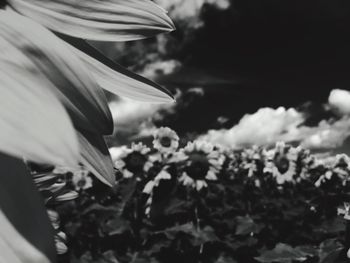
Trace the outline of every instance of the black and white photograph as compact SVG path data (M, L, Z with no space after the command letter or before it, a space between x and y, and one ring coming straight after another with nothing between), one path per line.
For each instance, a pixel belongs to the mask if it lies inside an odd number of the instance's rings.
M350 263L350 1L338 0L0 0L0 263Z

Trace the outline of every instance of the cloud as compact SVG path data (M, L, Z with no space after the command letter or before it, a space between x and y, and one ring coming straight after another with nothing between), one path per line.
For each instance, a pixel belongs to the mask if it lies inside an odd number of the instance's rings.
M162 108L171 107L172 104L155 104L143 102L139 102L131 100L125 99L120 99L120 100L109 103L109 107L110 107L113 118L117 128L117 130L123 130L128 129L132 131L138 130L140 123L146 121L152 117L157 112Z
M220 10L225 10L230 7L230 0L170 0L156 0L155 2L162 7L167 10L168 10L171 18L181 20L195 19L199 18L201 10L204 4L209 4L215 7Z
M309 149L325 150L329 150L337 148L343 144L346 139L350 136L350 115L345 115L338 119L323 120L316 126L312 127L304 125L307 114L300 112L293 108L287 109L280 107L276 109L270 108L262 108L252 114L247 114L240 120L238 124L229 129L211 130L204 134L200 138L211 142L239 149L255 145L271 145L278 141L295 142ZM176 104L156 104L139 102L123 99L120 100L110 103L112 114L116 124L117 130L138 137L142 137L147 136L153 133L154 127L150 121L158 116L160 117L159 110L163 109L176 113ZM340 111L345 114L346 99L349 92L342 93L340 90L333 90L329 97L329 104ZM202 94L203 89L192 89L191 92ZM180 102L182 95L180 91L176 96Z
M349 115L350 113L350 92L346 90L337 89L333 89L335 90L332 90L329 96L328 101L329 105L339 113L343 115Z
M206 135L202 136L201 138L211 142L235 148L241 148L253 145L271 145L278 141L293 142L297 142L304 147L310 149L327 150L336 148L342 145L345 140L350 134L350 118L345 116L339 120L323 120L315 127L311 127L303 125L305 121L305 117L303 113L299 112L292 108L288 109L281 107L277 109L267 108L258 109L257 113L245 115L238 124L234 126L230 129L214 130L209 131Z
M177 60L167 60L165 61L157 61L147 64L139 74L145 77L153 80L160 76L167 75L171 74L178 70L181 66L181 63Z
M292 108L287 110L283 107L279 107L278 109L266 108L261 108L255 113L246 115L241 119L239 123L230 129L215 130L211 130L204 136L201 138L212 142L236 148L240 148L252 145L266 145L271 144L277 141L282 137L288 137L292 138L297 131L299 126L304 120L304 115Z
M350 134L350 120L347 116L341 119L333 122L321 121L317 127L301 127L299 130L299 137L301 145L306 148L313 149L333 149L339 147L343 144L345 140Z

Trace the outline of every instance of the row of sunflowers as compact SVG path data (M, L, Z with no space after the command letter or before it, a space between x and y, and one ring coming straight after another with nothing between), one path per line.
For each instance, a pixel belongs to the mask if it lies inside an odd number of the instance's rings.
M127 146L109 148L115 166L116 184L111 188L105 186L84 170L68 171L62 168L53 170L54 178L65 184L65 190L46 203L56 231L56 245L62 262L190 262L348 262L347 252L350 245L349 206L350 196L350 158L344 154L326 158L319 158L301 147L295 147L279 142L273 148L255 147L240 150L236 150L197 140L185 143L172 129L161 127L155 133L152 145L148 146L140 142Z

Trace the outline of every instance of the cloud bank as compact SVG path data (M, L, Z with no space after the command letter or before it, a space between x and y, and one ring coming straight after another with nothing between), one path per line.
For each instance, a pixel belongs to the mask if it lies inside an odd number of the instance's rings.
M277 109L267 108L262 108L253 114L248 114L243 117L238 124L229 129L211 130L201 138L214 143L235 147L236 148L241 148L252 145L266 145L271 144L283 136L288 137L293 137L293 134L297 132L297 128L304 120L303 114L302 114L291 108L286 110L283 106Z
M276 109L268 108L263 108L252 114L248 114L243 117L238 124L229 129L211 130L200 138L211 142L235 148L241 148L253 145L271 145L278 141L293 142L297 142L303 146L310 149L325 150L334 149L341 146L350 134L350 92L343 90L332 90L329 97L329 106L338 113L342 115L340 119L334 120L323 120L315 127L310 127L303 124L306 118L304 114L292 108L286 109L282 107Z

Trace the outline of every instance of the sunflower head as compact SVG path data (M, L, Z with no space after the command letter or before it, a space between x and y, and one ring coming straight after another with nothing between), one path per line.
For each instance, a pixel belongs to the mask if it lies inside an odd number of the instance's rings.
M336 163L335 161L336 165L334 166L345 169L349 168L350 160L349 156L348 156L345 154L339 154L337 155L336 156Z
M76 190L86 190L92 187L92 179L88 174L90 173L86 170L78 170L74 172L73 171L72 182Z
M187 145L182 151L187 158L185 162L185 166L184 171L182 175L179 180L185 185L189 185L199 190L207 186L206 180L213 181L217 180L217 174L221 169L224 160L220 156L219 151L215 150L213 145L210 144L203 141L195 141L187 144Z
M120 170L125 178L129 178L135 175L140 175L147 171L151 165L148 153L149 153L150 149L146 146L141 143L135 144L134 142L130 148L124 147L120 147L118 151L115 150L113 158L115 161L115 167ZM118 152L118 155L115 153Z
M171 153L177 150L177 149L179 145L179 138L175 131L167 127L162 127L158 129L154 135L154 137L153 144L154 148L163 153Z

